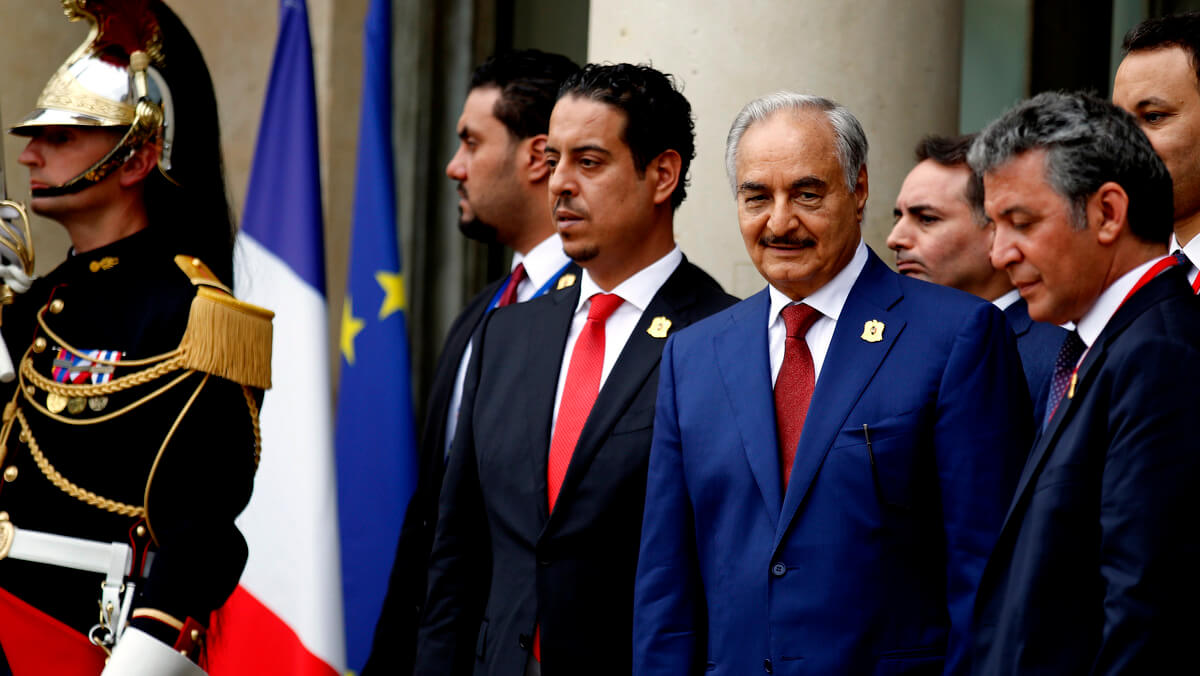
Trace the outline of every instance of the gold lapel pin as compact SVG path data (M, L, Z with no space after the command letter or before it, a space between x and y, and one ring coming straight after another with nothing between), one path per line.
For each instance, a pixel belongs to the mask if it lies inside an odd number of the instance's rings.
M863 341L871 343L880 342L883 338L883 334L885 326L880 320L871 320L864 323L863 331L860 337Z
M669 319L663 316L656 316L652 321L646 332L652 337L660 339L666 338L672 323Z
M556 290L561 290L572 286L576 283L577 279L576 275L572 273L566 273L559 278L556 286Z

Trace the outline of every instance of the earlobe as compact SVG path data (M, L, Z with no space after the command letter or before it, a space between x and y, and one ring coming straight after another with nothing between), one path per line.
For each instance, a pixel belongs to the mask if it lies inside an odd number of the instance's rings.
M869 185L867 168L864 164L859 171L855 187L856 211L860 224L862 220L869 193Z
M671 201L671 197L682 178L680 174L682 162L681 157L677 151L668 149L653 160L647 168L647 173L654 178L654 201L656 205Z

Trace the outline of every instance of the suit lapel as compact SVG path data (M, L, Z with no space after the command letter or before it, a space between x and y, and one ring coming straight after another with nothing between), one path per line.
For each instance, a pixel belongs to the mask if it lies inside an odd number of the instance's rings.
M542 326L532 326L526 334L526 352L522 360L513 362L513 367L523 370L529 405L524 411L526 431L525 438L529 439L534 475L533 480L537 495L543 498L537 501L541 523L545 524L549 515L547 496L547 476L550 424L552 418L561 362L567 337L580 294L580 284L575 284L567 289L551 292L552 308Z
M1086 354L1078 371L1074 397L1064 397L1049 424L1038 436L1023 469L1001 532L1008 530L1011 523L1017 521L1018 512L1022 511L1026 497L1047 459L1050 448L1056 444L1063 428L1082 404L1092 384L1092 375L1104 362L1109 342L1115 339L1146 309L1182 289L1179 277L1186 285L1186 272L1181 273L1177 267L1161 274L1120 306ZM1190 292L1190 284L1185 288Z
M905 320L887 310L903 297L896 276L870 252L867 263L851 291L841 312L815 388L798 447L776 534L775 547L779 546L791 522L809 490L840 429L905 326ZM866 323L873 320L884 323L882 339L876 342L869 342L861 338Z
M685 259L659 290L644 310L601 389L585 423L565 474L554 514L559 514L570 501L577 486L617 421L624 413L647 379L658 365L666 339L652 337L647 331L655 317L663 316L674 319L678 329L687 324L685 311L695 302L695 292L687 282L690 265ZM543 471L542 484L546 484Z
M1033 323L1027 312L1025 300L1022 298L1016 301L1003 311L1005 315L1009 325L1015 337L1019 337L1027 333L1031 328Z
M768 350L767 323L770 305L769 292L765 289L736 307L724 330L714 337L717 366L724 384L751 471L759 488L772 524L777 523L782 503L781 471L778 454L778 439Z

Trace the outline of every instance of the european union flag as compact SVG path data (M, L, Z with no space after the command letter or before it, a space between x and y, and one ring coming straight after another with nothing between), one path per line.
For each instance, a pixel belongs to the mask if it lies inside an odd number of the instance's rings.
M404 283L396 229L391 102L391 0L371 0L366 20L364 48L364 74L348 284L342 312L340 347L342 357L336 428L337 478L347 665L352 671L361 669L369 654L374 626L381 609L403 517L415 485L417 468Z

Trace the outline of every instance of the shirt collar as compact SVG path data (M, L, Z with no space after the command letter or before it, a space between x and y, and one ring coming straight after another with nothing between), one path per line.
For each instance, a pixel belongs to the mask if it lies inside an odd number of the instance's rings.
M1005 310L1013 304L1020 298L1020 294L1018 290L1014 288L992 301L993 305L994 305L1003 312Z
M576 309L577 314L591 296L597 293L612 293L620 296L624 301L633 305L639 312L643 312L658 291L683 260L683 254L676 245L670 252L653 263L634 274L610 291L606 292L593 281L586 269L583 271L580 296Z
M868 257L866 244L860 239L851 261L822 287L802 300L806 304L819 311L824 317L828 317L836 322L854 284L865 266ZM768 286L771 301L768 326L775 322L783 308L795 302L773 286Z
M527 253L523 255L518 252L513 255L511 269L515 269L519 263L523 263L527 277L535 289L540 289L557 273L571 261L563 251L560 236L555 233L535 246Z
M1181 247L1174 233L1171 236L1170 245L1168 251L1172 253L1178 250L1182 250L1192 264L1192 265L1200 267L1200 236L1195 236L1185 245Z
M1102 292L1095 302L1076 323L1076 330L1085 344L1090 348L1141 276L1162 258L1156 257L1125 273Z

